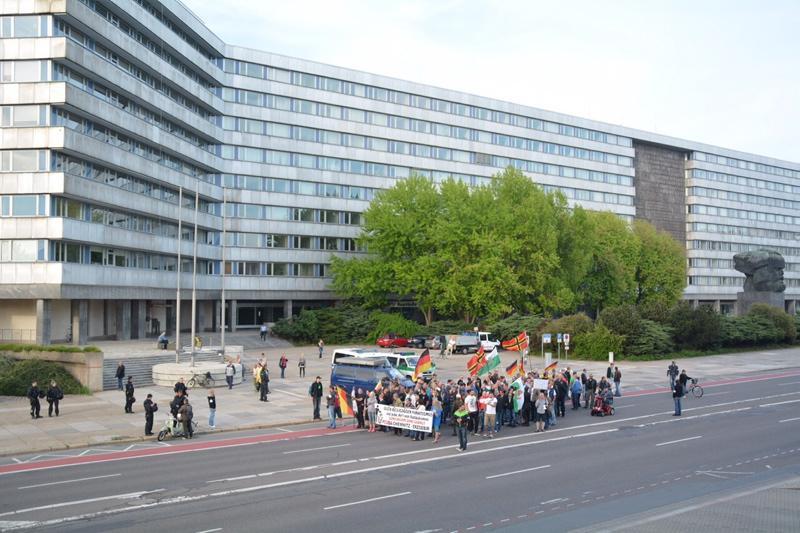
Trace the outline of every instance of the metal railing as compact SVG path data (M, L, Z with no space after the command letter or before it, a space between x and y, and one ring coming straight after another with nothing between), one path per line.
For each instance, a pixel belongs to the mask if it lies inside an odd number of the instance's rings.
M36 343L36 329L0 329L0 342L7 343Z

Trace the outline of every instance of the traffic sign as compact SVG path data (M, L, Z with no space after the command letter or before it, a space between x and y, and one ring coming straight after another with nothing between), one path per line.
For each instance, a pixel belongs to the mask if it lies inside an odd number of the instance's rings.
M552 342L550 333L543 333L542 336L542 342L546 344L550 344Z
M563 337L562 333L557 333L557 343L562 343Z
M565 346L568 346L570 342L570 336L567 332L563 335L563 339Z

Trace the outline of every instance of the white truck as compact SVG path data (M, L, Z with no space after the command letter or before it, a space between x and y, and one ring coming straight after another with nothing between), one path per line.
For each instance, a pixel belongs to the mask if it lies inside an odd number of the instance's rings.
M477 352L479 346L483 346L483 348L487 353L500 346L500 342L489 332L471 332L467 331L455 336L451 336L455 341L454 352L465 354L472 352Z

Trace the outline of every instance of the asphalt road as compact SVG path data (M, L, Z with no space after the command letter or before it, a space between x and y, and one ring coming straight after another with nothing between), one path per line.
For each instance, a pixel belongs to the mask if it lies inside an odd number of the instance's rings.
M260 531L469 531L476 529L559 531L625 528L642 532L688 512L704 513L705 508L757 494L775 485L799 486L800 468L800 371L785 371L780 377L744 376L745 381L709 386L703 399L686 399L683 417L673 417L670 394L641 392L617 399L615 417L592 418L586 410L572 411L546 434L533 433L530 428L505 429L494 439L471 438L466 452L459 452L448 426L441 443L416 442L389 434L371 434L345 427L333 432L317 427L306 427L290 432L227 434L215 440L173 441L173 445L107 453L55 459L0 466L0 530L123 531L167 530L171 532ZM772 531L796 531L800 520L800 491L796 490L771 509ZM727 513L732 523L719 528L734 531L743 524L732 511Z

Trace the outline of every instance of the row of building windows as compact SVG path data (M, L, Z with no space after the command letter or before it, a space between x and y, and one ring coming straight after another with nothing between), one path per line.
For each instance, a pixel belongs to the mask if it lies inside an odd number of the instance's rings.
M707 258L688 258L688 266L692 268L725 269L734 269L734 261L731 259ZM800 272L800 263L794 263L786 262L784 269L785 271L796 272Z
M796 194L800 194L800 186L795 186L784 183L733 175L715 172L703 169L692 169L691 173L691 177L753 188L765 189L780 192Z
M688 276L687 281L688 285L697 286L715 286L738 287L743 287L744 277L714 276ZM785 287L800 287L800 279L784 279Z
M140 178L58 152L53 152L51 158L51 170L55 172L62 172L91 180L124 190L173 204L178 206L180 195L179 190L156 182ZM201 198L199 204L199 211L219 216L221 212L219 204L210 202ZM195 202L194 195L191 191L183 190L183 207L193 209Z
M305 222L350 225L360 225L362 221L362 213L356 212L277 206L239 203L226 203L226 216L232 218L240 218Z
M39 216L46 216L47 195L5 195L0 197L0 216L28 217Z
M374 112L241 89L231 89L225 88L222 95L223 100L259 107L263 107L350 121L456 138L573 158L609 163L629 167L633 165L632 158L609 153L511 136L493 134L489 132L457 127ZM289 125L269 123L238 117L220 117L223 128L258 134L291 137ZM303 140L364 148L367 143L362 136L352 135L354 144L343 141L340 132L304 128L299 134ZM466 151L462 157L452 159L464 162L472 162ZM425 146L428 151L446 150L450 149ZM386 145L391 141L371 138ZM398 142L397 144L409 146L409 143ZM412 153L407 149L398 153Z
M691 231L715 233L748 237L793 240L800 240L800 232L784 231L761 228L737 226L699 222L687 223L687 231Z
M220 174L217 180L225 188L282 193L341 198L356 200L372 201L378 189L348 185L264 177L245 175Z
M175 272L177 267L177 256L164 255L145 252L124 250L117 248L102 247L62 241L49 241L49 261L108 266ZM197 263L198 273L214 274L219 272L218 262L198 258ZM182 264L182 272L191 272L192 266L192 259L183 259Z
M51 216L69 218L108 226L170 238L177 238L178 232L178 224L154 218L87 204L74 200L61 197L51 197ZM219 232L198 228L198 241L211 245L219 244ZM181 228L182 240L193 241L193 225L187 224Z
M270 234L235 232L228 232L226 236L227 246L257 248L272 248L318 250L353 252L363 251L355 239L351 238L324 237L297 235Z
M34 172L47 170L47 150L2 150L0 153L0 172Z
M735 202L790 209L798 209L800 206L800 202L796 201L779 198L767 197L731 191L698 187L689 187L686 193L690 196L697 196L725 200Z
M700 161L742 169L777 175L787 177L800 178L800 171L753 162L701 152L692 152L692 159Z
M160 3L155 6L145 0L133 0L143 8L172 32L197 51L210 60L215 61L221 57L212 49L202 44L184 31L167 16L164 12L163 6Z
M51 16L28 16L6 16L0 17L0 38L32 38L41 37L49 35L49 31Z
M63 109L53 109L51 122L52 126L62 126L141 157L145 158L167 168L198 178L206 173L202 169L180 158L168 154L155 146L135 140L123 134Z
M103 5L93 0L79 0L84 4L112 25L118 28L132 39L159 57L178 71L203 87L211 91L215 88L214 84L204 77L200 76L197 71L180 60L142 32L133 27L114 13L109 10Z
M240 89L236 91L236 102L263 107L288 107L290 111L411 131L555 155L631 167L634 163L632 158L615 154L484 131L386 114L260 93ZM386 139L367 138L357 135L349 135L334 131L295 127L293 132L290 125L232 116L220 117L222 128L247 133L293 138L299 140L364 148L370 140L384 144L393 142ZM232 101L232 93L225 92L223 98ZM409 150L397 150L396 153L411 154ZM398 140L398 145L409 145ZM374 148L383 151L388 149ZM458 159L465 162L469 159Z
M213 151L213 143L198 136L172 121L166 119L163 112L150 109L135 102L115 91L80 74L64 65L56 64L53 70L53 79L57 81L65 81L91 95L131 114L167 132L204 150Z
M745 252L760 249L766 249L778 252L785 257L788 256L800 256L800 248L795 247L773 246L764 246L763 244L751 243L737 243L716 241L700 240L687 240L687 247L688 249L732 252Z
M100 57L143 83L206 120L211 120L214 114L209 111L205 104L196 99L190 94L164 81L163 77L151 75L143 69L118 55L118 54L77 30L62 20L57 20L54 29L54 34L68 37L82 47Z
M46 126L49 109L47 105L17 105L13 106L0 106L0 127L31 127Z
M582 189L577 189L569 187L547 185L543 185L544 191L548 193L558 191L564 194L566 198L581 201L587 201L610 204L623 205L630 206L634 204L634 197L627 195Z
M42 240L29 240L22 239L18 240L0 240L0 262L29 262L45 260L46 241Z
M788 215L750 211L712 206L700 204L692 204L687 206L687 210L689 214L693 214L708 215L717 217L732 218L782 224L800 225L800 217L795 217Z
M0 61L0 82L7 83L25 83L49 81L50 61L46 60L26 60L22 61Z
M388 89L304 73L280 69L258 64L235 60L225 59L224 70L229 73L281 82L326 91L366 98L466 117L483 120L589 140L628 147L632 146L632 140L629 138L592 130L499 111L494 111L476 106L426 97Z
M225 263L225 271L226 275L239 276L280 276L303 277L330 277L330 265L326 264L300 263L261 262L235 261Z

